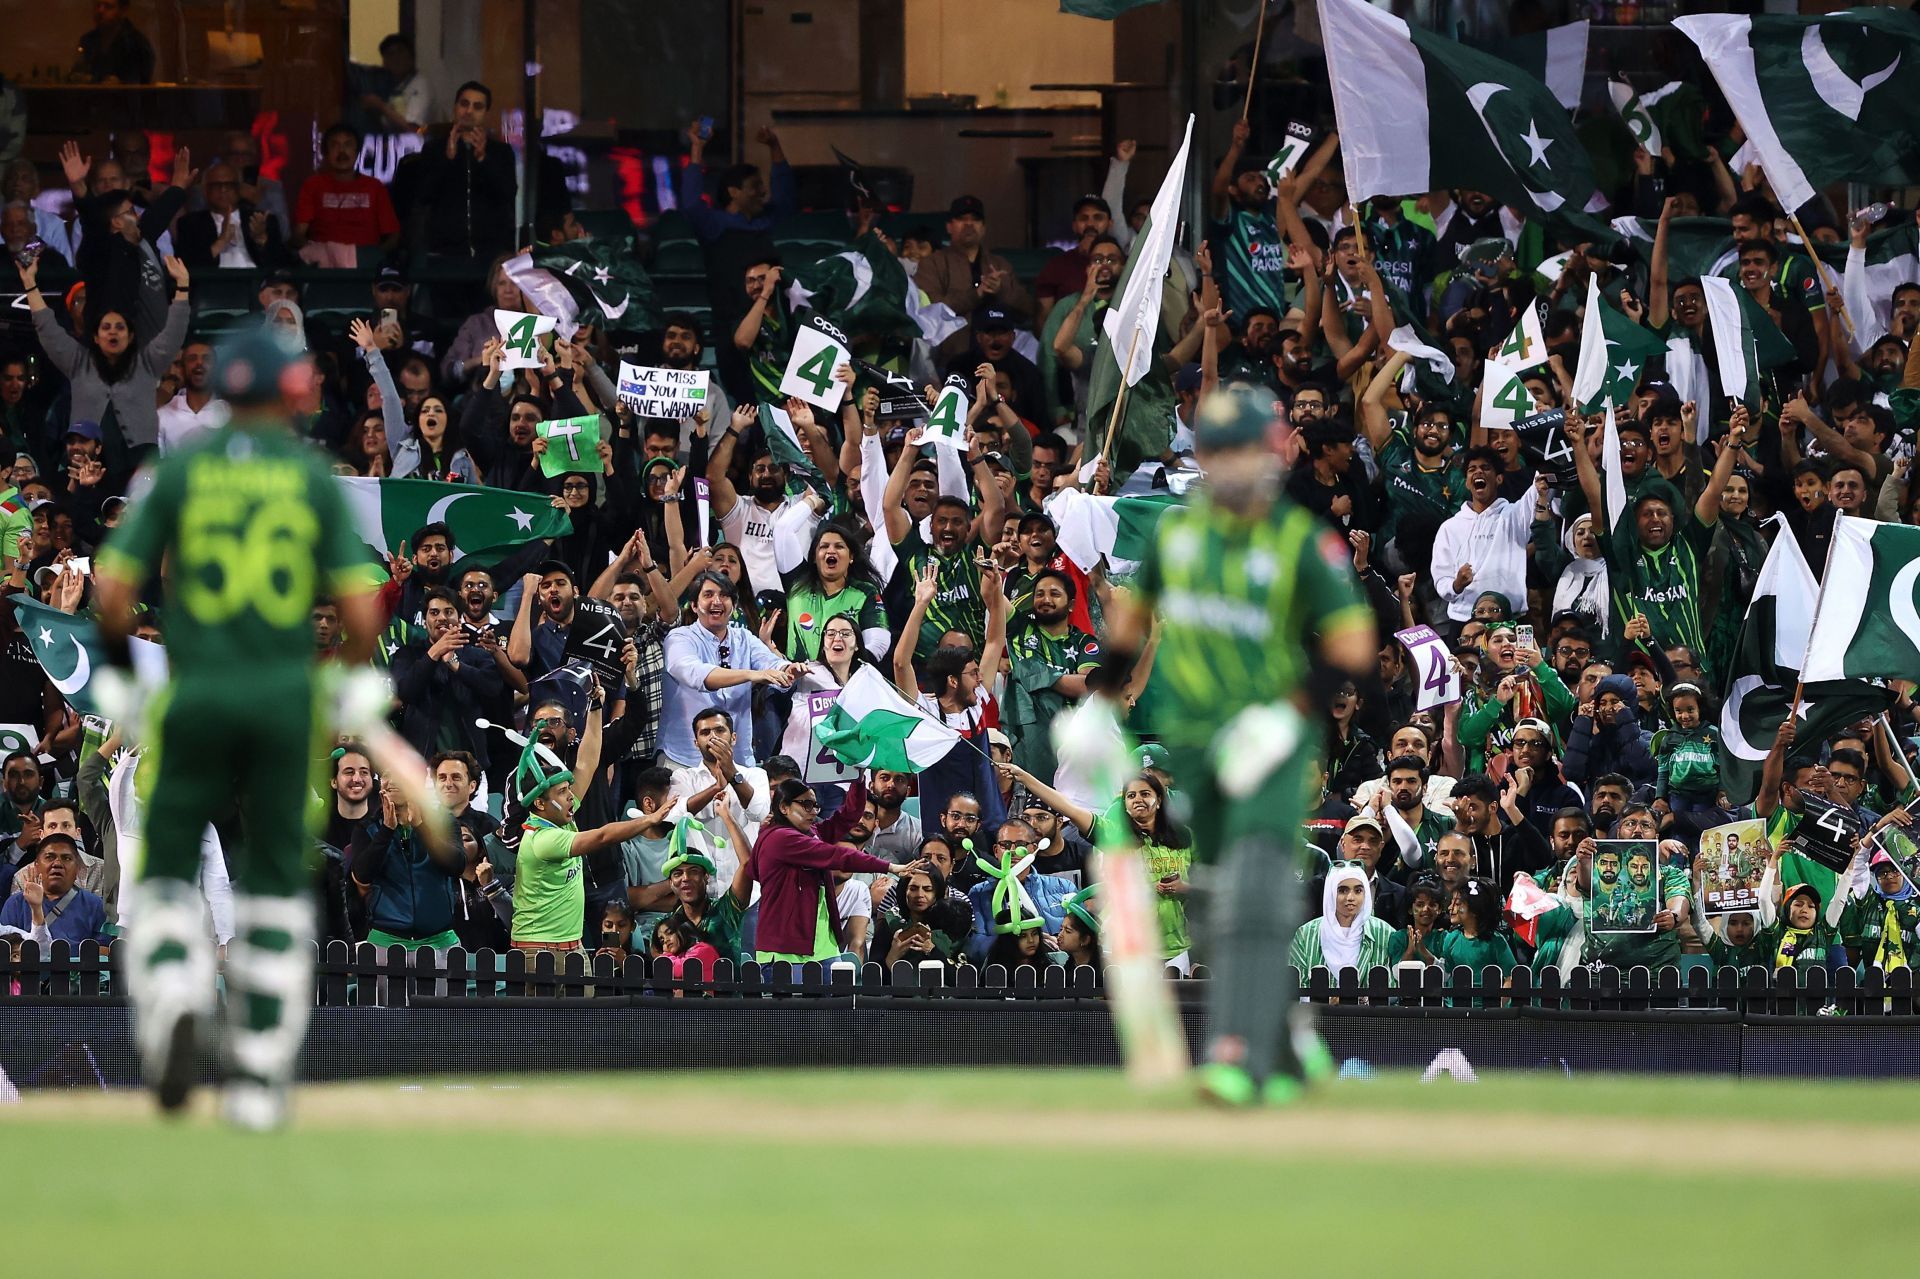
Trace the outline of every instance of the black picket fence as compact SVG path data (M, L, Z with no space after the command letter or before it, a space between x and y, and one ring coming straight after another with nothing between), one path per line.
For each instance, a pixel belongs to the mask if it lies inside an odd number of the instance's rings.
M457 1007L497 1001L629 1001L686 998L873 996L927 1000L1100 1000L1106 997L1101 975L1090 967L969 965L850 963L761 964L718 961L709 974L696 959L676 976L669 961L607 955L415 950L333 941L316 955L316 1003L323 1007ZM1913 1016L1916 992L1913 972L1744 969L1593 967L1567 973L1516 968L1503 979L1498 969L1440 968L1312 971L1301 980L1301 994L1314 1003L1383 1010L1514 1008L1627 1013L1716 1009L1750 1015ZM27 941L15 956L0 946L0 1004L99 1004L125 1001L125 976L112 954L91 941L74 948L62 940L46 951ZM1189 979L1168 974L1181 1003L1202 1001L1209 972L1198 965Z

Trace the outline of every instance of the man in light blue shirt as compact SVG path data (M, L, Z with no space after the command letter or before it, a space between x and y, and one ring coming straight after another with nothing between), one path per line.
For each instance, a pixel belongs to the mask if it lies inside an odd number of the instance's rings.
M708 571L695 578L694 622L672 629L664 643L665 672L659 737L660 749L673 766L686 769L701 765L692 725L694 717L711 706L727 711L735 724L752 724L752 691L757 683L788 689L803 667L786 661L744 627L732 621L737 602L737 587L723 574ZM735 738L734 759L742 768L756 765L751 733L740 733Z

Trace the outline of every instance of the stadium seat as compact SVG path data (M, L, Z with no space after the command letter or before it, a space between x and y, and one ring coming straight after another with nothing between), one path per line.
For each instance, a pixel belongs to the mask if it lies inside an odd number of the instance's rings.
M609 209L575 211L577 223L595 239L615 239L635 236L635 227L624 209L617 206Z
M664 274L684 274L705 275L705 257L697 242L689 239L659 244L649 271L656 276Z
M248 313L254 310L258 291L258 276L252 269L204 269L192 276L191 289L194 314L197 322L211 315Z
M647 226L654 244L661 246L677 243L698 244L691 222L679 210L669 210L662 213Z
M301 308L308 317L330 315L358 315L366 313L372 305L371 288L374 274L370 271L316 270L303 274L301 281Z

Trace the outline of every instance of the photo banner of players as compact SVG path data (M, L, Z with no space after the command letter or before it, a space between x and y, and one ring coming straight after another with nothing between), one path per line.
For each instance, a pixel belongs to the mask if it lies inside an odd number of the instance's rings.
M1586 901L1588 931L1593 933L1650 934L1656 930L1655 918L1661 907L1658 890L1657 844L1651 839L1597 840L1591 876L1591 892Z
M1765 823L1757 818L1707 828L1702 832L1699 845L1698 863L1704 914L1715 916L1759 911L1760 886L1769 858L1759 849L1764 837Z

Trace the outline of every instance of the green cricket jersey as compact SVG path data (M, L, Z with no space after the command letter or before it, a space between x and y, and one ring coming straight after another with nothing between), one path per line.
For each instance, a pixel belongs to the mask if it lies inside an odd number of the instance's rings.
M149 493L129 506L126 518L97 554L99 573L137 586L151 579L167 561L167 650L173 675L220 674L263 665L307 666L314 660L310 613L317 597L349 592L357 586L367 560L336 484L317 452L285 431L236 429L208 434L157 464Z
M931 561L936 567L936 593L926 612L915 647L915 657L923 661L935 651L941 635L951 630L965 632L977 651L984 645L985 603L982 593L980 571L973 558L973 542L965 542L950 554L944 555L923 544L901 557L906 580L911 583L917 580L922 566Z
M581 941L585 911L585 882L581 859L570 855L572 840L579 832L576 825L557 826L539 817L530 817L520 843L516 864L512 941L554 944Z
M1171 744L1204 748L1222 725L1243 708L1289 698L1307 669L1307 638L1371 623L1372 613L1359 592L1344 539L1307 511L1280 496L1265 515L1249 521L1205 500L1166 512L1159 522L1136 583L1162 624L1154 674L1163 678L1164 697L1155 703L1152 726L1161 739Z
M1678 929L1648 934L1613 934L1589 931L1583 958L1600 961L1624 968L1643 965L1651 969L1678 964L1681 952ZM1674 898L1690 898L1691 888L1686 871L1663 865L1658 872L1659 897L1655 909L1664 911L1667 902ZM1631 890L1623 876L1621 884L1627 891L1624 897L1631 898Z
M1270 308L1276 316L1284 317L1289 308L1285 286L1286 246L1271 213L1235 207L1230 208L1225 219L1215 223L1212 234L1213 258L1223 271L1220 284L1229 309L1242 319L1256 307Z
M674 923L682 921L692 923L708 943L712 945L723 959L738 961L740 957L740 933L745 907L736 900L730 889L715 900L711 901L702 919L696 923L687 915L684 906L678 906L665 918Z
M1456 457L1449 457L1439 468L1430 470L1423 466L1405 433L1397 430L1377 460L1386 493L1387 515L1378 536L1382 544L1393 539L1400 519L1410 515L1429 515L1443 521L1461 508L1467 498L1464 471Z
M1689 513L1674 512L1679 523L1672 541L1666 547L1655 549L1641 546L1631 518L1623 518L1619 528L1598 538L1610 571L1614 617L1611 633L1620 634L1627 620L1637 613L1647 617L1652 631L1652 644L1662 650L1683 644L1706 661L1705 636L1699 616L1700 578L1707 561L1714 525L1702 524Z
M1499 933L1487 938L1470 938L1457 929L1449 929L1428 940L1428 948L1444 970L1466 965L1477 974L1487 965L1494 965L1504 974L1510 973L1517 964L1509 943Z
M816 587L803 587L789 594L785 605L788 619L787 636L787 656L798 661L812 661L818 659L825 625L830 619L844 614L852 615L857 634L862 634L869 629L887 629L888 621L877 591L850 582L838 592L828 596Z

